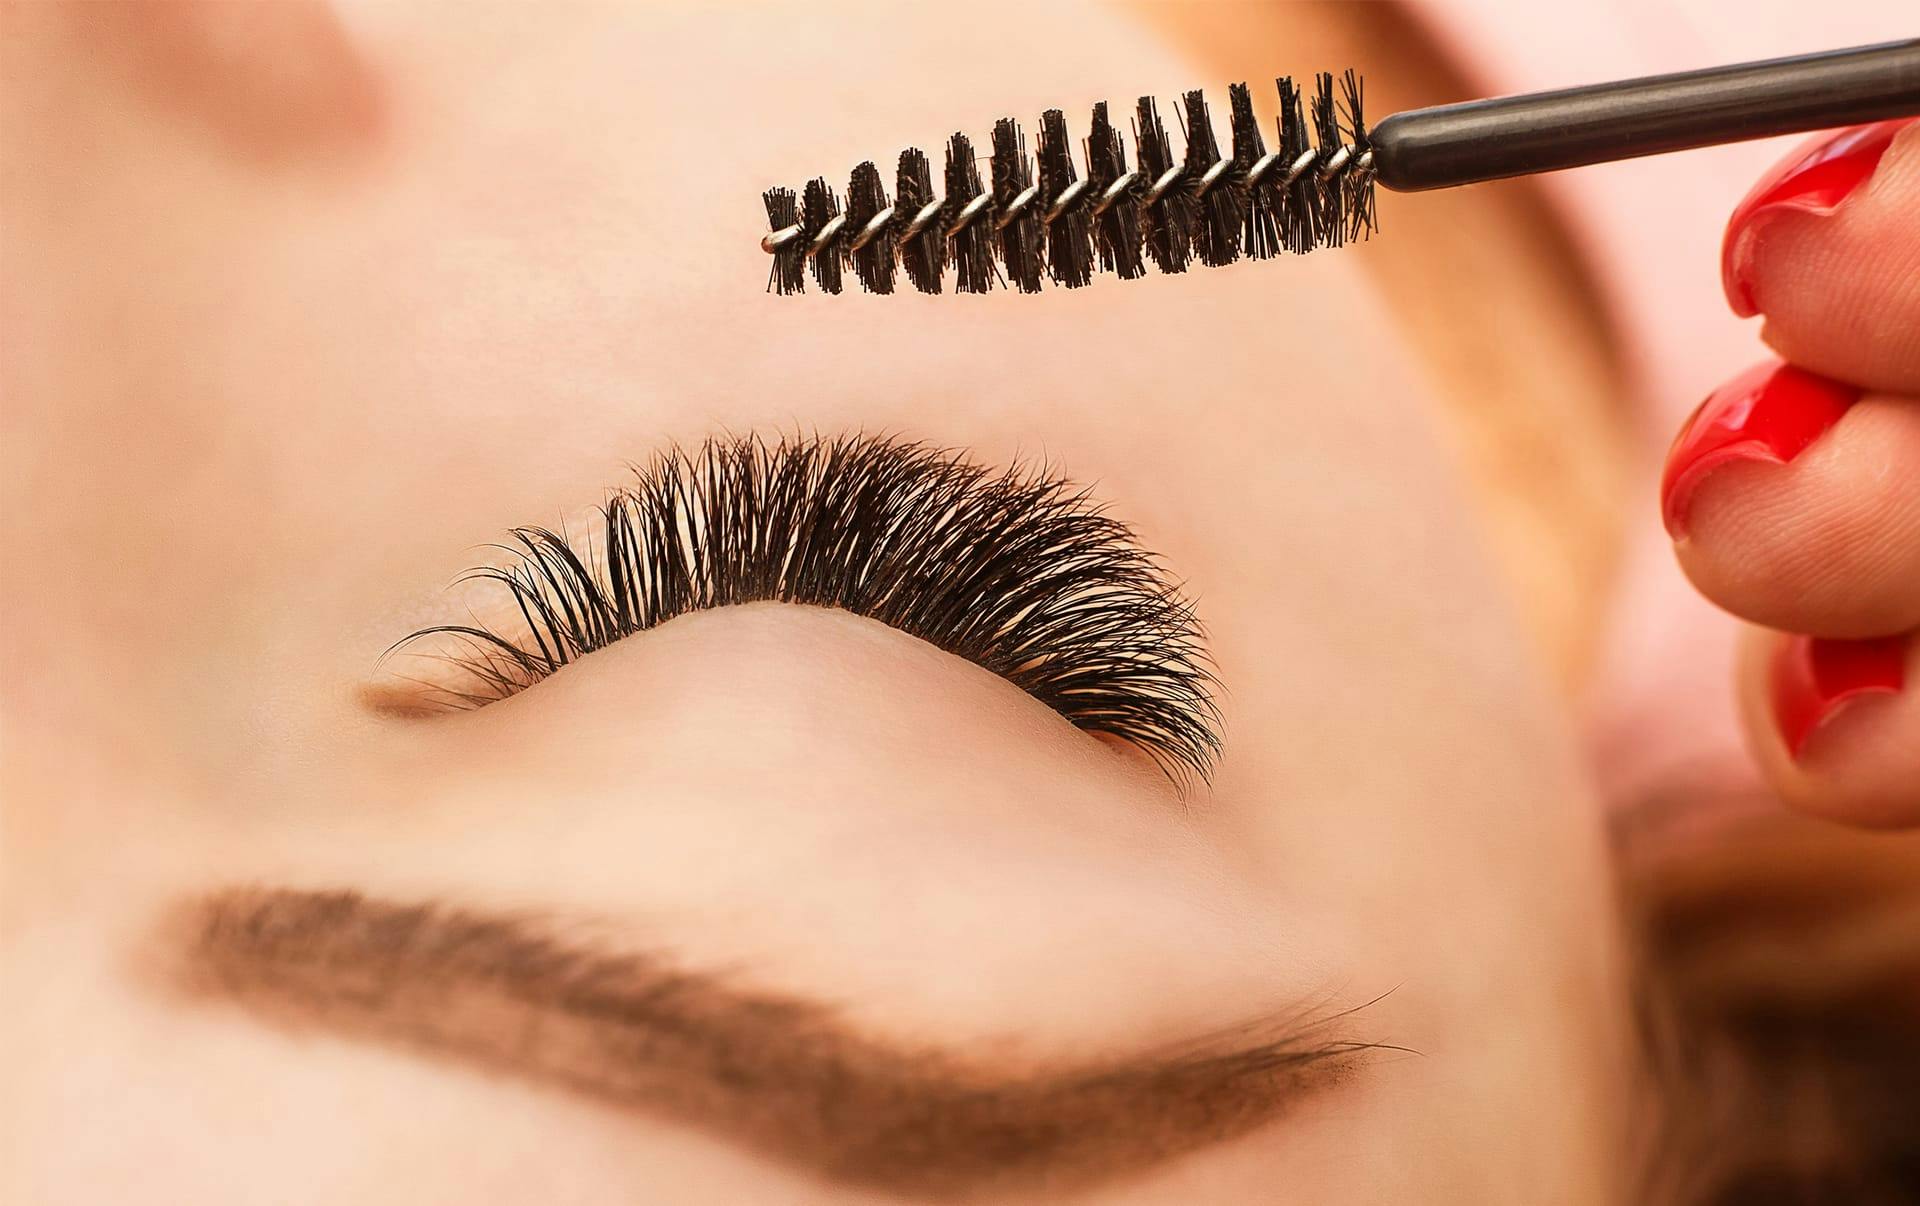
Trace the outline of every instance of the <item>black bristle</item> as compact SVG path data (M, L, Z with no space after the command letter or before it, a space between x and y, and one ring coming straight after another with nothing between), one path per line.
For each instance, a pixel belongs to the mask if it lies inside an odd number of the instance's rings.
M1279 230L1283 247L1292 253L1303 254L1315 248L1318 228L1319 192L1312 172L1308 171L1279 192ZM1278 141L1277 147L1283 158L1278 170L1288 172L1301 155L1313 148L1302 95L1290 76L1276 79L1280 105Z
M856 276L865 290L878 294L891 294L894 289L896 226L890 222L850 256ZM849 243L862 232L873 218L887 207L886 192L877 166L869 160L857 166L851 175L847 203Z
M1133 280L1145 274L1145 265L1141 253L1142 236L1138 202L1134 193L1124 192L1093 220L1092 229L1101 267L1123 280ZM1087 152L1088 163L1089 195L1096 207L1111 185L1128 172L1125 139L1111 123L1107 102L1100 102L1093 108Z
M798 293L804 291L805 239L799 238L786 243L772 254L768 290L783 295ZM799 220L799 203L797 194L790 188L774 188L766 191L763 195L771 232L779 232L797 224Z
M1007 278L1021 293L1039 292L1043 284L1042 226L1039 204L1030 204L997 227L1000 256ZM1034 174L1025 149L1023 135L1015 119L1003 118L996 123L992 137L991 176L996 211L1003 217L1008 214L1015 199L1033 184Z
M1248 257L1258 260L1272 258L1281 250L1275 211L1277 197L1269 176L1257 185L1244 189L1240 199L1242 207L1241 250ZM1244 83L1236 83L1229 89L1234 162L1241 179L1267 153L1264 138L1254 111L1249 87Z
M1190 192L1176 183L1155 203L1142 205L1144 244L1149 256L1161 271L1171 274L1184 273L1190 260L1193 200ZM1143 177L1142 189L1150 188L1175 162L1167 132L1158 114L1155 99L1149 96L1138 100L1135 134L1137 153Z
M1223 158L1203 91L1193 90L1183 95L1187 141L1185 164L1186 174L1181 183L1196 192L1192 245L1200 261L1210 267L1226 266L1238 259L1244 188L1231 170L1223 174L1201 194L1205 174Z
M1044 224L1049 276L1058 284L1071 288L1083 286L1091 280L1093 265L1089 216L1091 191L1082 194L1082 200L1065 208L1053 222ZM1042 204L1061 196L1078 179L1063 111L1054 108L1043 115L1038 143L1038 174Z
M807 183L802 195L801 224L809 243L840 211L839 199L824 178L817 178ZM845 257L843 240L834 239L811 257L814 279L823 292L837 295L842 289L842 271Z
M762 195L772 230L763 242L773 250L768 290L780 294L804 292L809 271L822 292L841 293L849 266L865 292L896 292L897 261L916 290L941 293L951 263L957 292L986 293L1000 282L1029 294L1048 281L1069 289L1089 284L1097 268L1127 281L1143 276L1149 261L1166 273L1184 272L1195 259L1212 267L1360 241L1377 229L1374 172L1359 75L1318 73L1310 95L1287 76L1275 80L1280 104L1271 154L1245 83L1229 87L1230 152L1223 154L1204 92L1185 92L1178 112L1186 146L1178 159L1154 97L1141 97L1135 111L1135 163L1104 102L1094 106L1082 164L1076 164L1070 125L1061 110L1047 110L1040 119L1036 153L1030 156L1019 122L1004 117L993 127L990 156L980 156L963 132L949 138L940 181L928 156L916 148L900 154L892 203L880 169L868 161L853 170L844 201L822 177L798 191L776 188Z
M957 270L956 291L968 293L989 292L998 275L994 257L992 221L985 214L966 225L950 237L950 256ZM955 220L968 202L984 192L971 141L964 134L956 133L949 139L945 172L945 195Z
M931 294L940 294L946 261L945 223L950 207L943 207L942 214L917 234L901 237L897 252L910 281L919 292ZM920 211L936 198L929 158L919 148L910 148L900 154L895 194L896 214L900 230L904 231Z
M1374 183L1370 172L1354 170L1343 176L1344 201L1349 214L1348 239L1364 239L1377 229ZM1358 157L1370 148L1370 140L1363 109L1363 85L1356 72L1348 68L1341 80L1342 100L1347 128L1354 156Z
M1323 72L1316 75L1316 91L1311 103L1311 113L1320 165L1324 164L1344 145L1334 87L1334 78L1331 73ZM1315 243L1324 246L1342 246L1347 236L1344 190L1337 183L1331 187L1318 187L1319 203L1316 218Z

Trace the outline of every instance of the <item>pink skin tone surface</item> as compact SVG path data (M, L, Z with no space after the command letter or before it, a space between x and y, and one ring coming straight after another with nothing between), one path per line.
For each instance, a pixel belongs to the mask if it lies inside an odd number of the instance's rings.
M219 57L153 62L109 6L37 6L8 43L6 152L34 191L9 239L5 537L23 573L6 578L6 981L0 1056L14 1089L0 1135L6 1201L881 1202L716 1134L422 1054L315 1032L289 1036L240 1011L185 1005L147 987L157 916L184 895L235 884L339 887L569 918L619 948L664 947L689 964L837 1006L851 1023L897 1043L1044 1062L1098 1059L1305 1008L1358 1006L1364 1036L1409 1047L1251 1134L1088 1190L1089 1203L1241 1202L1285 1192L1310 1203L1607 1203L1623 1164L1628 1020L1601 817L1563 716L1511 620L1431 418L1434 400L1351 253L1020 297L768 297L759 191L933 140L964 123L1206 76L1139 23L1089 5L1023 7L1018 30L939 12L615 5L352 9L344 15L368 93L344 132L326 87L262 114L257 73ZM464 620L469 598L444 588L512 523L558 523L668 441L793 428L898 432L998 462L1041 457L1097 491L1197 598L1222 680L1228 750L1211 785L1186 797L987 671L868 620L774 605L701 613L623 642L498 705L423 721L361 706L389 645L420 625Z
M285 45L263 70L246 30L215 26L214 53L179 56L101 6L39 6L5 42L4 149L23 196L0 289L9 338L0 522L20 572L4 582L5 854L0 960L0 1054L12 1088L0 1119L0 1199L24 1201L883 1202L705 1132L403 1050L277 1029L153 991L157 916L184 896L237 883L340 888L579 918L600 937L831 1003L872 1033L945 1051L1092 1059L1311 1005L1361 1005L1362 1035L1409 1048L1260 1130L1085 1195L1109 1205L1266 1200L1502 1204L1619 1202L1627 1157L1629 1012L1596 785L1483 560L1423 380L1351 256L1022 298L767 299L758 192L944 133L987 98L1020 114L1104 95L1194 78L1199 68L1108 10L1066 3L1020 9L1020 37L927 8L889 17L687 6L347 7L318 41L347 64L309 76ZM691 616L586 660L507 702L429 723L362 707L391 642L420 625L463 619L468 599L443 588L509 525L569 514L666 441L792 427L902 432L997 462L1045 456L1112 503L1197 597L1224 683L1228 749L1212 784L1185 798L986 671L857 617L769 605Z

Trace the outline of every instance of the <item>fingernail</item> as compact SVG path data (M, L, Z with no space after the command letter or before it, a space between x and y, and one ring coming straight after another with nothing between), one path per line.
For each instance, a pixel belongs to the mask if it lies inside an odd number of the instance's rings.
M1662 480L1662 509L1667 530L1675 541L1685 539L1692 500L1701 483L1717 469L1739 460L1784 464L1794 459L1840 419L1862 392L1856 387L1777 361L1756 365L1713 392L1685 424L1669 452Z
M1874 171L1898 130L1914 119L1903 118L1847 129L1799 150L1771 170L1737 206L1724 234L1722 258L1723 287L1730 306L1742 318L1759 313L1761 309L1752 286L1752 263L1765 219L1790 210L1822 215L1831 212Z
M1862 640L1835 640L1796 635L1781 643L1772 666L1772 702L1775 718L1791 756L1798 760L1811 736L1856 699L1870 694L1897 694L1904 688L1907 636Z

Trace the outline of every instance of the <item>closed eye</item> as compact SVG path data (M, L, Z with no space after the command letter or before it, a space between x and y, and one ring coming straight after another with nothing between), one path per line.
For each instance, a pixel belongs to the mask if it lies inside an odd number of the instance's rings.
M837 608L880 621L999 674L1079 727L1139 746L1173 778L1207 773L1219 748L1212 676L1194 612L1154 558L1135 543L1128 528L1063 479L1022 466L994 473L950 451L868 436L784 438L774 442L748 437L709 440L693 451L673 450L636 469L636 481L612 494L584 548L543 527L513 529L507 566L478 568L465 575L505 594L513 621L503 625L440 625L412 633L395 648L452 637L457 681L437 689L448 706L477 707L524 690L577 658L689 612L765 600Z

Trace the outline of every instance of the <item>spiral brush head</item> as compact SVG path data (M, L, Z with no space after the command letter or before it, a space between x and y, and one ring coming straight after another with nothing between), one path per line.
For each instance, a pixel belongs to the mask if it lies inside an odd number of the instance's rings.
M900 154L891 201L879 166L862 162L850 176L845 206L824 177L809 182L800 192L778 187L763 194L771 230L761 244L773 256L768 289L779 294L803 293L809 271L821 292L840 293L848 270L869 293L894 293L899 269L920 293L941 293L951 266L957 292L984 293L999 285L1032 294L1046 281L1076 289L1104 271L1125 280L1143 276L1148 261L1164 273L1182 273L1195 261L1210 267L1345 244L1376 230L1373 166L1359 77L1350 69L1341 77L1320 73L1309 101L1287 76L1276 81L1280 101L1273 150L1268 149L1245 83L1229 88L1229 151L1222 151L1204 93L1186 92L1176 113L1185 143L1179 158L1154 97L1140 98L1133 119L1135 164L1104 102L1095 106L1077 167L1065 115L1050 109L1040 120L1034 159L1018 121L1002 118L993 128L985 180L968 136L956 133L947 144L942 188L936 191L929 157L915 147Z

